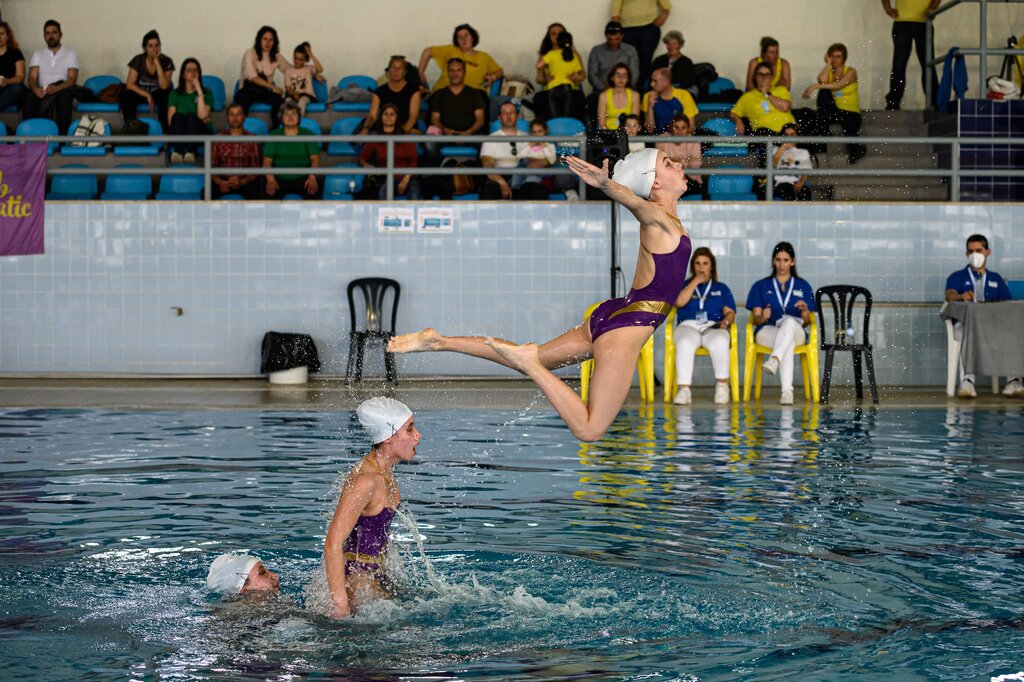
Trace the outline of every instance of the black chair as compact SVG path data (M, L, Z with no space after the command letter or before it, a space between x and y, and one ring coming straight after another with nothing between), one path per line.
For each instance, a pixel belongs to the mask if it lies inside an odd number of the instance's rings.
M346 375L346 380L354 375L356 381L361 381L365 348L368 339L379 340L383 352L387 381L397 382L397 373L394 355L386 350L388 341L395 335L397 311L400 294L400 286L398 282L385 278L363 278L351 281L347 288L347 295L350 312L350 344ZM365 310L364 328L360 329L357 325L356 301L354 295L357 288L362 296L362 305ZM390 325L386 330L383 326L385 302L392 289Z
M873 362L872 347L868 340L870 319L872 304L872 294L865 288L852 285L832 285L817 289L815 297L820 328L820 346L826 353L821 391L821 403L826 404L828 400L832 371L833 358L836 351L848 351L852 353L853 359L856 395L858 401L863 399L862 365L862 354L866 362L873 402L875 405L879 402ZM853 321L853 307L858 297L863 298L864 308L861 343L856 343ZM833 312L833 334L830 342L825 327L822 304L825 296L831 301Z

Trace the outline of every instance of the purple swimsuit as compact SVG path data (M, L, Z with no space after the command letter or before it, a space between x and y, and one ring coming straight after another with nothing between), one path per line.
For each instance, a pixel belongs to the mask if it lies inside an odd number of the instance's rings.
M343 544L343 553L345 561L345 574L349 575L353 570L367 571L373 573L380 571L388 545L388 531L397 510L385 507L381 512L372 516L360 516L352 531Z
M652 254L655 270L651 283L640 289L631 289L624 298L616 298L605 301L594 310L589 319L592 343L601 335L617 328L633 326L650 326L656 329L672 310L679 293L683 287L691 252L691 243L688 235L682 235L676 248L672 253Z

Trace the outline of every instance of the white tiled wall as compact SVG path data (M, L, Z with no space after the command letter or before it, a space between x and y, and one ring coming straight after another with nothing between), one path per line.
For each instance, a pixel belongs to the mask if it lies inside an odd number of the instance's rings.
M317 343L328 374L344 373L349 319L344 287L351 278L388 275L402 283L399 331L433 325L448 333L479 333L519 340L546 340L576 323L587 305L609 295L609 204L455 203L455 232L447 235L378 234L376 205L359 203L92 203L51 203L46 206L46 255L0 258L0 373L251 375L258 373L260 341L265 330L309 332ZM799 273L813 285L849 283L870 287L878 301L939 301L948 272L963 266L963 237L976 231L988 234L994 250L992 268L1011 278L1024 278L1024 234L1011 235L1011 225L1023 223L1024 208L1012 205L832 205L682 203L679 211L696 244L709 246L719 258L719 273L741 302L753 281L768 274L771 247L782 238L795 243ZM936 308L878 309L872 328L881 383L944 384L944 333ZM498 374L504 371L483 361L444 354L403 357L399 370L407 374ZM636 252L636 223L622 211L622 263L630 279ZM710 380L710 373L698 362L698 381Z

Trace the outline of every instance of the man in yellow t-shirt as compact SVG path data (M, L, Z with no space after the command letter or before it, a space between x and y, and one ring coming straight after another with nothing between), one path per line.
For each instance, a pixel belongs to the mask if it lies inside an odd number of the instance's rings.
M791 111L791 95L784 86L770 87L773 73L770 63L761 62L755 69L754 76L756 88L745 93L736 103L729 114L735 123L737 135L746 133L745 119L749 121L751 134L760 129L767 129L777 133L781 132L783 125L797 122Z
M939 6L941 0L882 0L883 9L893 20L892 37L894 48L889 91L886 97L886 111L899 111L906 84L906 69L913 45L922 70L922 89L926 91L926 79L930 78L932 82L931 89L933 99L938 88L938 81L934 67L929 70L925 65L931 57L926 48L926 24L927 14ZM925 106L931 106L934 102L928 102Z

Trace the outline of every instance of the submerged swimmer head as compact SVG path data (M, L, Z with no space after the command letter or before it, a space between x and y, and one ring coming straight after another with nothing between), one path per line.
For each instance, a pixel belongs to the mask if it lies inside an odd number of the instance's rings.
M358 407L356 411L360 424L366 429L372 443L376 445L385 441L393 436L412 416L411 410L403 403L395 399L386 397L375 397L362 402Z
M207 586L210 590L227 595L247 594L258 592L277 592L279 587L279 576L268 570L258 558L242 554L222 554L215 559L210 567L207 579Z

